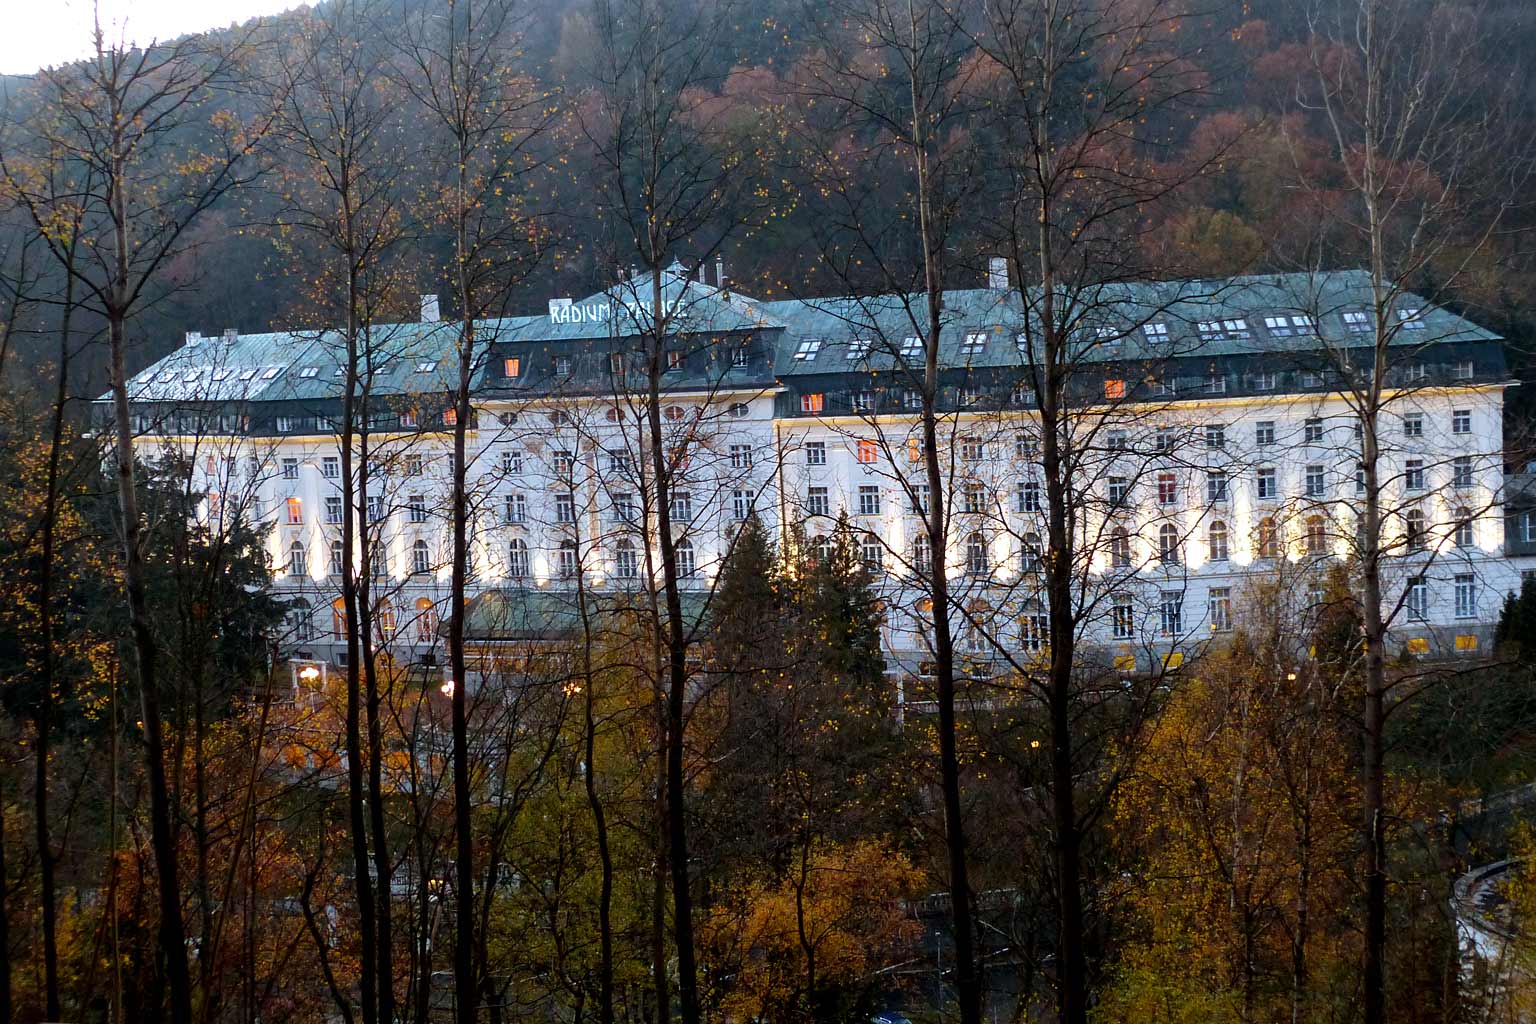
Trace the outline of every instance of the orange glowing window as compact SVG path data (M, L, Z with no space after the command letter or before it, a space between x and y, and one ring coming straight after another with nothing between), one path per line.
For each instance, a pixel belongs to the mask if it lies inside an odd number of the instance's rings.
M512 357L504 360L504 376L508 378L520 378L520 357Z
M862 439L857 442L856 450L857 460L860 464L874 464L878 458L878 446L874 440Z
M821 413L824 408L824 395L819 393L802 394L801 403L802 412L817 414Z
M1119 400L1125 397L1126 386L1124 379L1109 379L1104 382L1104 395L1107 400Z
M286 500L287 518L288 525L302 525L303 521L303 515L302 500L298 497L290 497Z
M1473 634L1460 634L1455 636L1455 650L1463 652L1476 651L1478 648L1478 637Z
M442 415L443 425L452 426L457 423L457 409L445 409Z

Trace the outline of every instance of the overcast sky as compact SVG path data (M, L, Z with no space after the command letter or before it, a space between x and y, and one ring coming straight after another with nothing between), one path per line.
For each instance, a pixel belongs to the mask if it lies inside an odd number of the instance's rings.
M226 26L256 15L272 13L304 5L304 0L96 0L0 0L0 73L24 74L85 56L90 52L94 8L99 5L102 21L110 39L115 36L140 44L156 39L168 39L191 32Z

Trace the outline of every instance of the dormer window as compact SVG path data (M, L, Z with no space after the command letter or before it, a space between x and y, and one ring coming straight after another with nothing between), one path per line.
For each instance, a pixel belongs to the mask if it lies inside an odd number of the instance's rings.
M503 368L505 377L511 379L515 379L520 377L520 357L509 357L504 360Z
M416 364L415 368L415 372L419 374L424 374L432 372L436 367L436 361L421 361Z
M665 353L665 365L667 370L672 371L682 369L684 364L683 354L680 350L674 349L668 349Z
M310 379L316 377L319 371L318 367L312 366L307 366L301 369L299 376L303 379Z
M1159 343L1168 341L1169 337L1168 323L1159 321L1144 324L1142 330L1145 337L1149 342Z
M558 376L569 376L571 372L571 359L567 356L556 356L554 360L554 373Z
M822 348L822 339L806 339L801 341L793 356L796 361L814 361Z
M175 373L172 371L168 371L161 374L158 379L158 383L164 384L172 382L175 378Z
M959 352L963 356L973 356L983 354L985 350L987 339L987 333L969 333L964 336Z
M919 337L909 337L904 338L900 351L900 355L904 358L913 358L922 355L924 351L923 339Z
M1245 340L1250 338L1251 334L1246 320L1241 318L1202 322L1198 324L1199 333L1202 341Z

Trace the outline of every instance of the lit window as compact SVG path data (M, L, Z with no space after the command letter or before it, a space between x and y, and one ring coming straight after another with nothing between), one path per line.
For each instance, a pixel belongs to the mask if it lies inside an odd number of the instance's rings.
M303 521L303 513L302 502L299 497L289 497L286 501L287 521L289 525L302 525Z
M875 440L869 439L860 439L856 446L856 453L857 461L861 464L874 464L878 459L878 446Z
M415 603L416 641L425 643L431 642L436 635L438 624L438 616L431 598L421 597Z
M1157 500L1160 505L1172 505L1177 501L1178 493L1176 474L1171 473L1160 473L1157 477Z
M1478 637L1474 634L1459 634L1455 636L1454 643L1455 650L1459 652L1475 652L1478 648Z
M670 371L682 369L684 366L684 354L681 350L675 349L667 349L665 352L665 363L666 369Z
M801 411L805 413L818 414L822 412L824 408L824 395L820 393L810 393L801 396Z
M1124 379L1109 379L1104 382L1104 397L1108 400L1119 400L1125 398L1126 388L1126 384Z
M520 357L509 357L504 360L503 368L505 377L512 379L519 378L521 374Z
M456 409L449 408L442 411L442 421L445 426L453 426L457 424L458 418Z

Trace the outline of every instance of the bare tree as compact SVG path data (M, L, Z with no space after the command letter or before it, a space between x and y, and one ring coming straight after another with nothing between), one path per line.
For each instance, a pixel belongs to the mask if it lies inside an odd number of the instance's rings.
M1367 1024L1385 1020L1389 819L1384 766L1386 724L1395 693L1387 671L1387 635L1408 601L1389 596L1386 581L1399 547L1415 543L1392 525L1396 472L1384 441L1385 415L1415 390L1402 387L1408 366L1422 361L1445 332L1420 332L1430 311L1453 300L1473 269L1496 249L1508 212L1533 170L1529 141L1519 138L1507 109L1507 84L1488 80L1479 12L1427 0L1407 5L1360 0L1309 15L1311 69L1298 85L1297 103L1329 141L1342 175L1342 188L1303 178L1329 225L1322 243L1360 260L1365 268L1367 300L1353 309L1361 330L1327 348L1327 361L1355 422L1363 487L1357 501L1365 695L1361 716L1363 750L1362 834L1365 848L1364 1013ZM1319 304L1315 293L1298 297L1302 306Z
M165 266L189 247L188 229L222 197L246 184L255 173L251 153L264 128L260 121L245 126L215 108L211 99L230 87L253 42L248 33L219 44L198 36L136 50L110 39L98 25L93 57L87 62L41 73L38 86L45 102L24 127L49 158L89 172L74 175L83 188L68 201L79 213L81 253L75 260L64 260L63 236L51 229L61 214L46 194L24 187L17 196L48 242L55 258L80 287L82 302L107 322L118 498L123 532L125 587L138 673L158 889L161 942L169 985L172 1019L180 1024L191 1019L192 995L181 909L172 795L167 784L157 643L148 616L127 370L130 323L162 289ZM195 133L206 159L191 162L178 158L187 133ZM15 155L3 159L6 175L16 182Z

